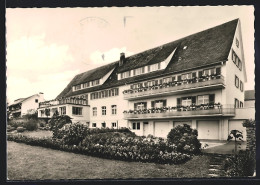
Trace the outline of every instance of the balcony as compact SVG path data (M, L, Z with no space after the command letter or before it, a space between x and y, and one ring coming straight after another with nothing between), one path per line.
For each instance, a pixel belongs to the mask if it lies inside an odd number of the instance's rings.
M224 79L225 78L221 75L217 75L213 76L209 76L198 78L191 79L187 80L177 81L166 83L154 86L145 87L133 90L131 89L124 91L124 99L127 100L134 100L153 97L156 97L164 95L172 95L180 93L195 92L201 91L204 90L212 90L221 88L225 88Z
M217 104L213 105L198 105L186 107L179 107L181 108L174 107L154 108L142 110L134 110L124 111L124 119L130 120L149 119L157 119L178 118L182 118L201 117L222 116L235 116L235 110L234 105L224 105Z
M70 104L79 105L88 105L88 100L83 98L63 98L59 99L42 102L39 103L39 108L45 108L58 105Z

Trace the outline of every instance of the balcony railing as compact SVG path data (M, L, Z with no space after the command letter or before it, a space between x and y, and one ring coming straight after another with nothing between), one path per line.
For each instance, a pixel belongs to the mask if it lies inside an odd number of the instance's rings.
M124 111L124 118L127 119L159 119L157 118L164 119L170 118L187 117L197 117L218 116L234 116L235 114L235 110L234 105L225 105L216 104L212 105L196 105L185 107L171 107L155 108L140 110L134 110Z
M88 105L88 100L83 98L61 98L63 99L59 99L42 102L39 103L39 108L43 108L57 105L68 104L83 105Z
M181 91L181 92L188 91L193 90L191 91L201 90L206 88L210 89L210 88L214 89L215 88L223 88L225 87L224 82L224 77L221 75L215 75L211 76L207 76L199 78L188 79L188 80L177 81L161 84L147 87L143 87L138 89L132 89L126 90L123 92L124 96L124 99L137 99L140 97L148 97L165 94L175 94Z

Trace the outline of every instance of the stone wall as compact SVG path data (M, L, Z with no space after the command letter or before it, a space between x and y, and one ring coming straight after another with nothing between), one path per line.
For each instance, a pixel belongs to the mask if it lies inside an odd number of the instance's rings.
M247 144L246 149L253 151L256 151L256 142L255 127L256 129L255 125L255 121L253 120L246 120L245 122L244 120L243 126L246 127L247 137Z

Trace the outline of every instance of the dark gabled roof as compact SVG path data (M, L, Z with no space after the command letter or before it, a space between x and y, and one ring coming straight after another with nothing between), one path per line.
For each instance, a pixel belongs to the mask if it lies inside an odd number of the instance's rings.
M67 86L57 97L58 98L65 96L67 96L67 94L72 92L72 86L73 86L87 82L94 80L100 79L101 78L114 68L117 66L118 62L114 62L109 64L90 70L80 74L76 75ZM77 93L80 91L76 91Z
M251 100L255 100L255 90L247 90L246 92L245 90L244 99L246 101Z
M64 96L71 96L75 95L99 90L136 82L142 80L175 73L182 71L213 65L227 60L232 44L238 21L237 19L231 21L215 27L199 32L175 41L163 45L131 56L126 58L124 63L122 66L118 66L118 61L113 63L109 67L109 64L99 68L97 68L75 76L65 89L59 94L57 98ZM169 63L166 69L133 77L120 80L117 80L117 73L119 73L144 66L157 63L165 60L175 49L174 54ZM115 69L107 81L102 85L78 91L72 92L72 86L77 84L96 79L95 77L103 75L110 71L113 67L117 67ZM92 75L96 76L92 77Z

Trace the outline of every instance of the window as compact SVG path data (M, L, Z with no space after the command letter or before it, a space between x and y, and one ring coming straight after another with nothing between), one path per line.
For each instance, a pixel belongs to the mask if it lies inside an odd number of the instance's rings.
M98 78L97 80L92 81L92 86L100 85L99 84L100 82Z
M116 122L112 122L111 125L112 123L112 128L116 128L117 126Z
M106 115L106 106L102 106L102 115Z
M133 122L132 125L132 129L135 130L140 130L140 122L135 123L137 122Z
M198 96L198 104L200 105L201 104L205 104L209 103L209 95L200 95L202 96Z
M112 111L112 115L116 115L117 113L117 105L112 105L111 107Z
M97 126L96 123L92 123L92 127L96 127Z
M97 116L97 107L94 107L92 108L93 112L93 116Z
M35 103L38 103L38 99L35 99Z
M80 90L81 88L81 84L75 86L75 90Z
M161 108L166 106L167 101L165 100L156 100L151 102L151 107L156 108Z
M41 113L41 117L43 117L45 115L45 111L43 110L41 110L40 113Z
M235 98L235 108L239 108L239 100Z
M239 41L236 37L236 45L238 49L239 47Z
M243 102L240 101L240 108L243 108Z
M240 79L240 89L243 93L243 83Z
M139 75L144 73L144 67L142 67L140 68L134 69L133 71L133 75Z
M60 115L65 115L66 113L66 107L60 107Z
M235 74L235 85L238 89L239 85L239 79Z
M155 63L157 64L153 64L149 66L148 67L149 71L148 69L149 72L155 71L160 69L160 63Z
M104 122L101 124L104 129L106 127L106 123Z
M126 71L126 72L121 73L121 79L130 77L130 71Z
M240 59L239 58L238 65L240 72L242 69L242 63Z
M134 103L134 110L143 110L147 108L147 102L137 102L139 103Z
M75 115L82 115L82 107L72 107L72 114Z
M182 106L188 106L192 104L192 100L191 97L185 97L187 98L182 98Z
M90 84L91 83L87 82L83 84L83 88L86 88L90 86Z

